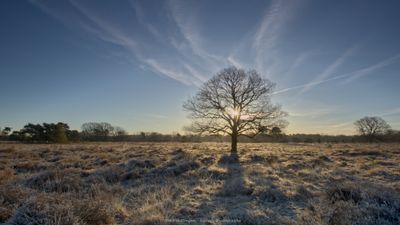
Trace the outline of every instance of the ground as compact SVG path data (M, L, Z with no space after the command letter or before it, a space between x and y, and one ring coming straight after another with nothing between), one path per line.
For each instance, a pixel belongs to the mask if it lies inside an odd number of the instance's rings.
M0 144L0 223L11 224L203 224L373 224L400 224L400 144L275 144L271 143L239 144L237 155L229 153L230 143L86 143L88 144L46 145Z

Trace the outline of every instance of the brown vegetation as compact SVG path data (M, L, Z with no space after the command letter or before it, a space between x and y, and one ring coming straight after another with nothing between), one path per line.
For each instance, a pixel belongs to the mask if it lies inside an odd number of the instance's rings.
M182 223L203 224L379 224L400 224L400 148L395 144L238 144L238 154L231 154L229 143L94 143L69 145L38 145L0 144L0 223L13 224L174 224Z

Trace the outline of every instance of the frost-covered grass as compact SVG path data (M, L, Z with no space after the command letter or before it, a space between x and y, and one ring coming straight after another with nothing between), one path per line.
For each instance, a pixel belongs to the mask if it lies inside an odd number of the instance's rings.
M0 223L11 224L179 224L392 224L400 224L400 146L395 144L239 144L239 155L230 155L229 143L96 143L95 144L41 145L0 144Z

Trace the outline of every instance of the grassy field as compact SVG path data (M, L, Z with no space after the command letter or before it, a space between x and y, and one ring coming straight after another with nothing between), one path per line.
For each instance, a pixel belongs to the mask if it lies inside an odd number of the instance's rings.
M400 224L400 146L395 144L239 144L239 155L230 155L229 143L97 143L93 144L43 145L0 144L0 223L11 224L316 224Z

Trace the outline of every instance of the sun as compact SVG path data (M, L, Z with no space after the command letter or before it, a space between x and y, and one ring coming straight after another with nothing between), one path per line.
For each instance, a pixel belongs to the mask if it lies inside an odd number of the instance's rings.
M238 117L242 114L241 113L239 109L228 108L227 110L226 108L226 113L230 116L234 118L234 117Z

